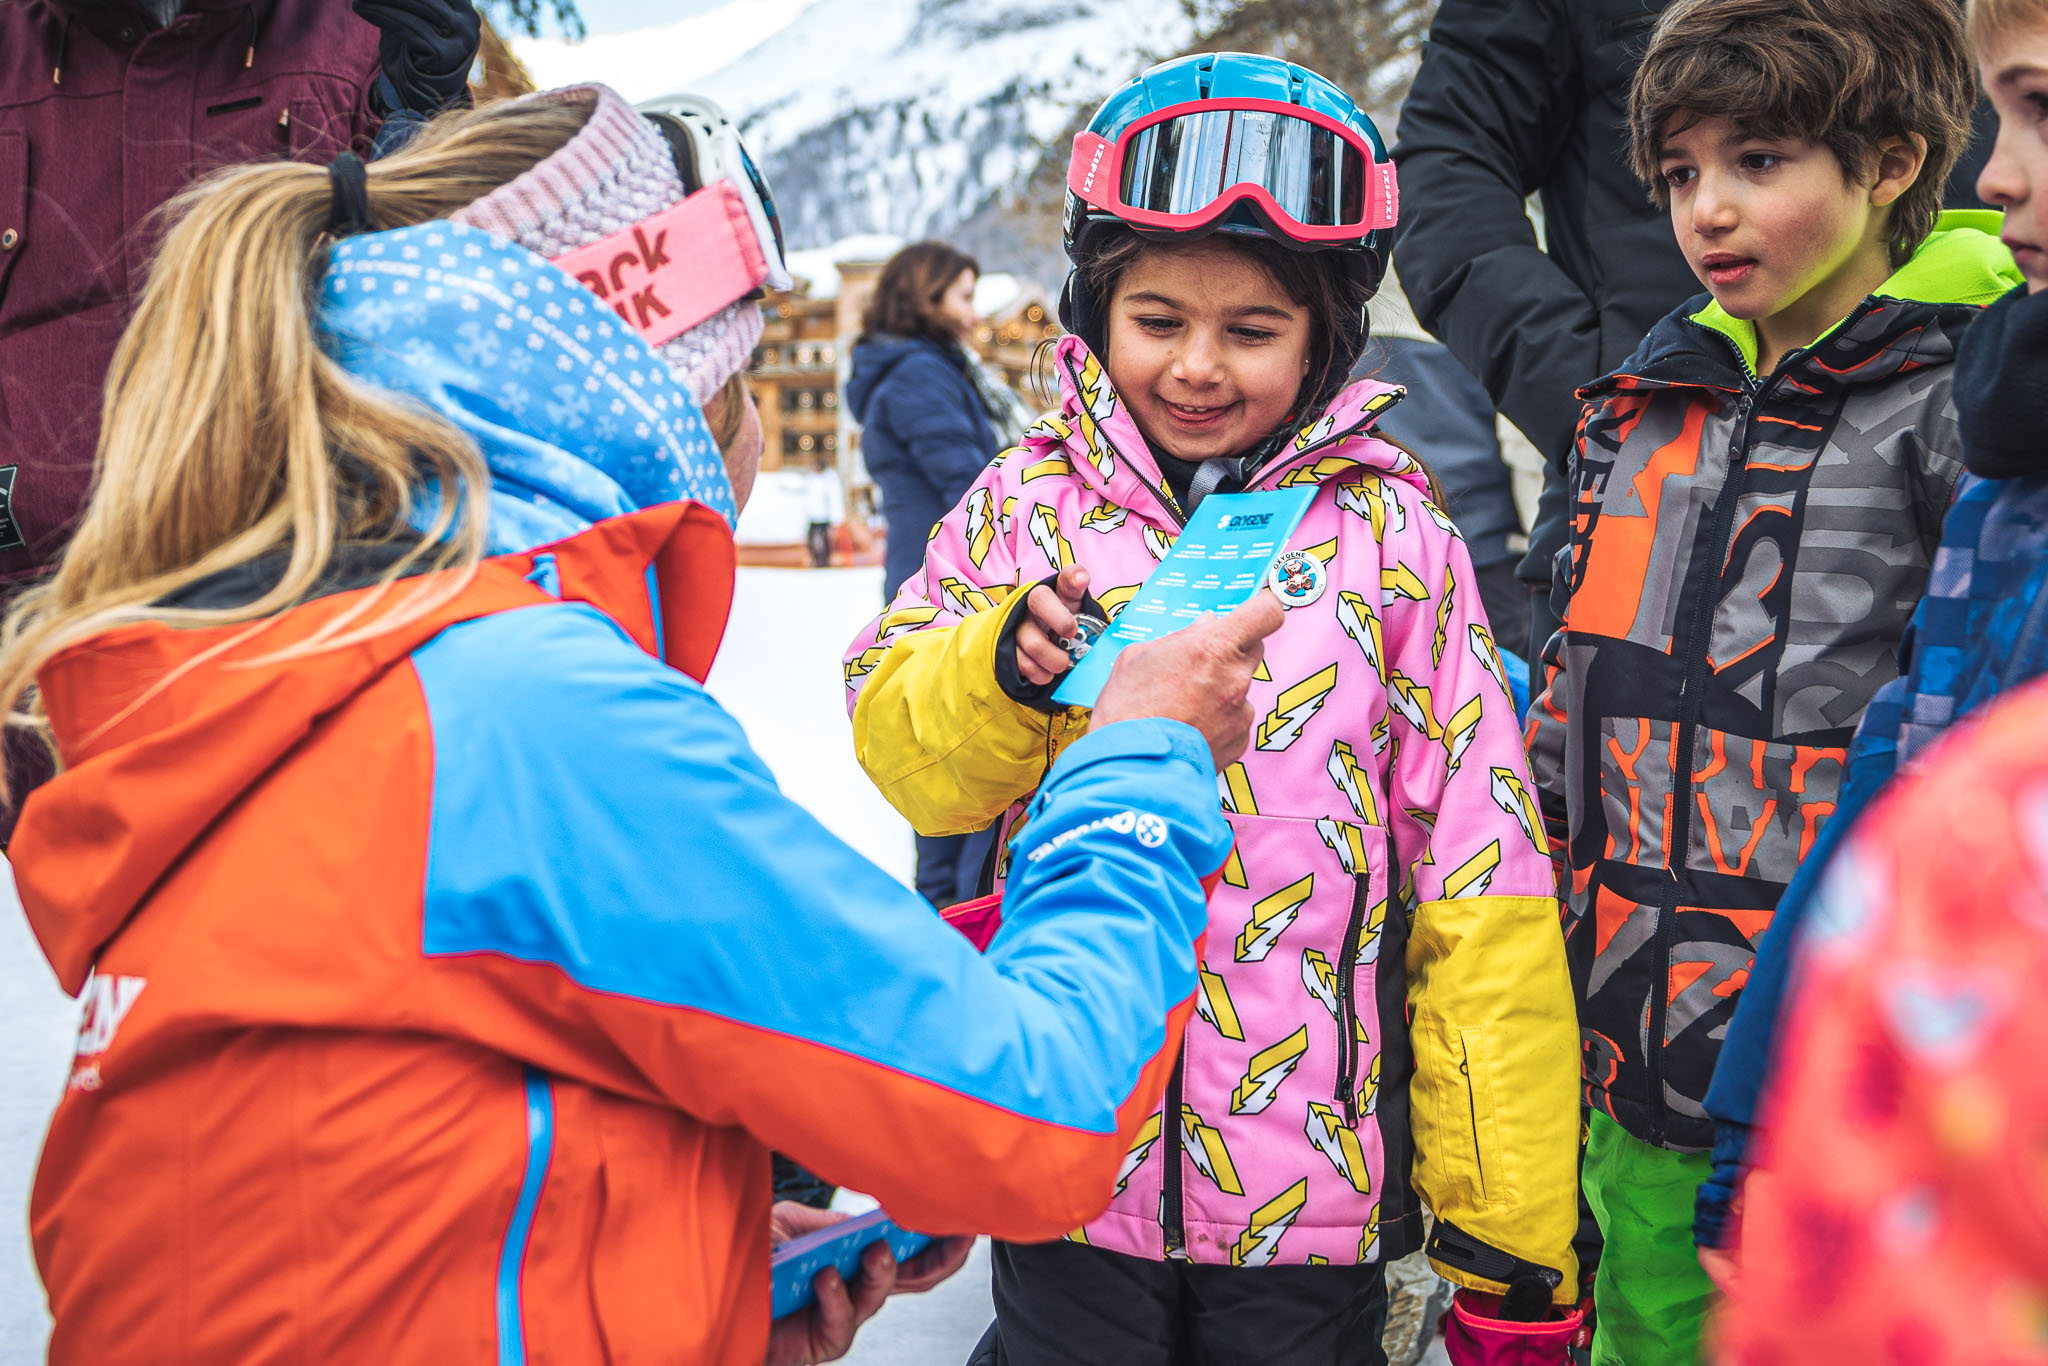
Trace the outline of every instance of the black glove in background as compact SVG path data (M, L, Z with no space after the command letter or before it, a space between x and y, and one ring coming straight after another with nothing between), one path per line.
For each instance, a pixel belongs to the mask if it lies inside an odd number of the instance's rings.
M384 117L403 108L428 118L462 99L479 46L482 22L477 11L467 0L350 0L353 11L380 30L380 68L398 100L395 108L378 110Z

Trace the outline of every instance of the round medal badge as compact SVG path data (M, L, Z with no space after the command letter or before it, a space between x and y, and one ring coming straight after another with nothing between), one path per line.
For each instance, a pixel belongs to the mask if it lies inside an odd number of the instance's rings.
M1271 570L1268 585L1285 607L1290 609L1312 604L1322 596L1327 586L1329 577L1327 568L1314 554L1303 550L1288 550L1278 557Z

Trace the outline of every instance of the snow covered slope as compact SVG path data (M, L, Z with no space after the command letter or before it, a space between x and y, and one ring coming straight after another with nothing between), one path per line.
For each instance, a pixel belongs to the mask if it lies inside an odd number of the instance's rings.
M607 81L636 101L683 88L711 95L741 122L783 205L792 246L818 246L856 232L889 232L911 237L946 232L1021 184L1076 115L1151 61L1185 47L1193 32L1180 0L734 0L720 6L692 0L685 16L667 25L571 45L543 42L519 43L519 54L543 85L588 79Z

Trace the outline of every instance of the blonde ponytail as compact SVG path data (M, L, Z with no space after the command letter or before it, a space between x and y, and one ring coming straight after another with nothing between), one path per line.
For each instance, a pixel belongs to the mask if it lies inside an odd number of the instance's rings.
M360 603L290 653L328 648L396 627L461 592L468 575L436 575L401 593L399 580L420 570L471 570L482 554L488 477L482 457L466 436L427 409L355 381L319 349L311 310L329 244L330 180L324 167L269 162L229 169L195 185L167 206L171 226L107 375L92 497L54 577L20 595L0 627L0 702L11 723L49 734L32 683L54 654L112 627L145 619L189 627L253 623L201 660L254 636L283 610L309 595L341 544L416 542ZM568 143L590 117L590 102L511 101L442 117L402 152L367 167L371 226L382 231L442 218L517 177ZM248 604L223 610L170 607L163 601L210 575L281 551L285 567L273 587ZM451 492L423 538L410 528L414 497L428 479Z

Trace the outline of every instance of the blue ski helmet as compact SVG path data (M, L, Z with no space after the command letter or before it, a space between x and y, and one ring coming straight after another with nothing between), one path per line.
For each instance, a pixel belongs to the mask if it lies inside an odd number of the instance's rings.
M1398 205L1393 167L1375 125L1339 87L1313 71L1276 58L1246 53L1207 53L1154 65L1106 99L1075 142L1064 205L1062 242L1071 261L1080 266L1096 233L1116 225L1161 240L1196 239L1217 232L1262 238L1294 251L1336 253L1364 300L1376 291L1383 275ZM1062 324L1100 351L1106 301L1096 300L1077 269L1070 276L1059 303ZM1337 377L1347 376L1365 342L1363 316L1345 325L1350 354L1334 357Z

